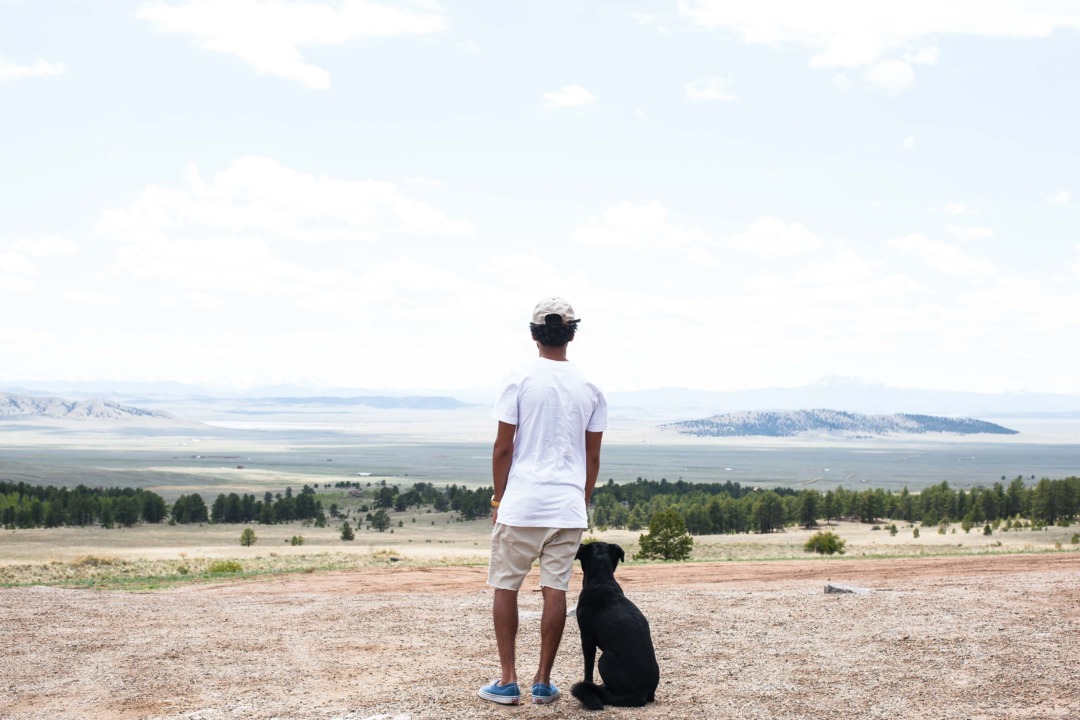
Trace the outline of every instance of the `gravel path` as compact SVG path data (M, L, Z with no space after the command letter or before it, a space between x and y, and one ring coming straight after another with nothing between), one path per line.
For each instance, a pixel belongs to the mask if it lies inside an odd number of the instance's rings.
M304 575L148 593L102 592L37 588L0 590L0 719L94 718L344 720L447 718L961 718L977 720L1004 718L1080 718L1080 552L1038 555L877 560L835 560L620 567L616 576L651 621L662 675L656 703L644 709L610 709L598 715L585 712L569 695L550 706L498 707L475 698L475 688L498 673L484 570L476 568L400 568ZM537 653L540 599L531 576L521 594L520 674L530 677ZM576 624L571 618L554 676L565 689L582 675ZM874 589L870 595L825 595L826 579ZM569 602L575 599L581 576L576 575Z

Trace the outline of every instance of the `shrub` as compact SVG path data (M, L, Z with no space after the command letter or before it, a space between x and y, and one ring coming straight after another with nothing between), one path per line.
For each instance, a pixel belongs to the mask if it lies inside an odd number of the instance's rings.
M239 562L232 560L220 560L212 562L208 568L208 573L213 574L226 574L242 572L242 567Z
M371 519L371 527L383 533L385 530L389 529L391 522L389 515L382 509L378 509Z
M177 572L181 575L186 575L190 572L190 568L186 565L181 565L177 567Z
M889 529L890 536L894 536L895 537L898 533L898 529L896 525L894 524L890 524Z
M92 567L109 566L119 564L116 559L107 557L87 556L77 556L70 561L71 567Z
M686 531L685 520L677 510L671 508L654 513L649 523L649 533L639 536L640 549L635 558L654 558L668 560L688 560L693 544L693 539Z
M912 537L916 539L920 537L920 532L918 526L913 529Z
M290 540L290 546L302 546L304 543L304 539L302 535L294 535Z
M1076 545L1080 544L1080 533L1074 533L1071 538L1070 542L1072 543L1070 544Z
M808 539L804 545L805 552L814 552L831 555L839 553L844 554L844 547L847 542L831 531L819 532Z
M992 535L993 531L990 524L985 524L983 530L983 532L984 536L988 536Z
M340 536L343 541L352 541L356 538L353 530L349 523L345 522L342 527Z
M242 531L240 538L240 545L247 547L253 545L257 539L254 530L250 528L247 528Z

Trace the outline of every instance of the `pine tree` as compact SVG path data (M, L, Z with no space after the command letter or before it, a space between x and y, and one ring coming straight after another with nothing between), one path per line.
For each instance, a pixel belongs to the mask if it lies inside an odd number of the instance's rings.
M642 558L655 558L667 560L685 560L689 558L694 539L687 533L684 519L677 510L670 508L655 513L649 521L649 533L639 536L640 550L635 557Z

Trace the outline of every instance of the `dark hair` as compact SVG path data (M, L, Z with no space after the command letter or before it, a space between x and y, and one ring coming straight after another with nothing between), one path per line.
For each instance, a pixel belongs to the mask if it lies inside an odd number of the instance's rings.
M563 347L573 338L576 332L578 319L564 325L562 316L553 313L546 316L544 325L530 323L532 338L543 346L552 347Z

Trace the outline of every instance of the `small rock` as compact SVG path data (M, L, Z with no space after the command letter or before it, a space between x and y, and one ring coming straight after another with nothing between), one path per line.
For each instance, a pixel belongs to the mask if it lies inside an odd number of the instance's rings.
M870 594L871 590L855 586L838 583L826 583L824 590L826 594L841 593L864 595Z

